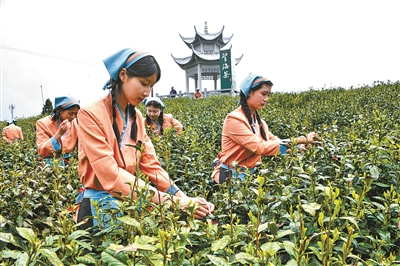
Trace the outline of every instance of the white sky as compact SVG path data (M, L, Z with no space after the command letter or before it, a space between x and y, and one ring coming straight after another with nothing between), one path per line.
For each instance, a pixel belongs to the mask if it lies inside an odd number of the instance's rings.
M14 117L27 117L40 114L42 107L42 90L44 102L48 97L54 104L54 96L70 94L80 99L83 106L101 97L106 93L101 89L109 77L102 60L120 49L131 47L152 52L162 68L162 78L154 87L155 93L168 94L171 86L178 90L185 90L185 73L170 56L185 57L192 53L179 36L194 37L195 33L194 26L203 33L206 20L209 33L216 33L225 26L223 37L234 35L230 43L236 58L244 54L242 61L235 67L238 85L250 72L259 73L271 79L274 84L273 91L288 92L320 88L357 86L377 81L400 80L400 27L399 19L400 1L392 0L316 0L312 1L300 0L239 0L204 0L200 1L186 0L49 0L0 0L1 46L0 54L1 80L0 88L1 104L0 120L11 119L10 104L15 105ZM190 79L190 92L195 90L194 80ZM203 88L214 88L211 84L203 81Z

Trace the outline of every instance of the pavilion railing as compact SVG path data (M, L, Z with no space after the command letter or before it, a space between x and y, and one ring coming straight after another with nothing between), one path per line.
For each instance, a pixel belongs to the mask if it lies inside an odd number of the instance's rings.
M203 98L210 97L210 96L224 94L233 96L237 95L237 92L236 91L232 89L228 90L229 89L217 90L210 90L208 91L205 87L204 91L201 91ZM177 94L173 95L168 94L166 95L160 95L157 93L156 92L156 97L158 97L162 99L165 98L185 97L193 98L194 92L185 92L179 91Z

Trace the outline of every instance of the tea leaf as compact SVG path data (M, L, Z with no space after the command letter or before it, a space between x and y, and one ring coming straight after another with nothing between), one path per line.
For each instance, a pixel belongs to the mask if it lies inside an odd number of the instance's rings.
M215 252L215 251L224 249L230 242L230 238L229 236L225 236L223 237L213 242L212 242L211 246L211 250Z
M118 220L124 223L135 227L136 228L140 229L140 223L135 219L129 216L121 216L123 217L118 217Z
M371 166L370 172L373 178L378 179L379 177L379 170L377 166L373 166L372 168Z
M64 265L61 260L57 257L57 255L54 251L47 249L41 248L37 251L46 257L52 264L58 266L58 265L62 266Z
M24 228L18 227L20 228L17 228L18 233L24 238L30 242L28 243L34 244L35 240L36 240L36 236L33 230L29 228Z
M225 266L229 265L226 261L225 259L212 255L207 255L207 256L214 265L219 266Z
M260 246L260 249L268 252L270 256L274 256L281 248L280 244L277 242L267 242Z
M13 235L14 234L8 233L0 233L0 241L7 242L5 243L10 243L16 246L21 247L15 239Z
M311 216L315 217L316 211L317 209L318 211L321 207L321 204L315 203L312 203L308 204L302 204L301 206L304 210L305 211L311 215Z

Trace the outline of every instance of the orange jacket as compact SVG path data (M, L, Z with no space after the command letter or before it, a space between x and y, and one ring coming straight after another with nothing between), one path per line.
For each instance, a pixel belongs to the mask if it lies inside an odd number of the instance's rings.
M3 128L2 133L2 138L7 142L13 143L15 139L18 139L23 140L23 136L21 128L12 123L11 124Z
M273 156L279 152L280 144L280 139L272 134L269 130L265 121L261 119L268 140L264 140L261 135L259 126L257 123L257 134L254 134L241 106L240 106L226 116L223 126L222 133L221 151L218 155L219 162L232 167L232 162L236 161L240 167L254 168L258 162L260 162L262 156ZM220 166L218 162L211 176L217 182L219 182L219 174Z
M194 94L194 98L203 98L202 93L200 91L196 91Z
M176 129L177 130L177 134L180 134L182 130L183 126L180 122L173 117L172 114L163 114L163 123L162 128L165 129L169 127L172 127ZM150 127L152 132L159 134L160 134L160 132L159 125L158 125L153 121L151 121ZM144 118L145 119L145 123L146 123L146 119Z
M59 126L60 121L53 121L50 116L46 116L36 121L36 141L38 153L42 158L49 157L53 157L53 151L59 156L62 152L67 153L71 153L77 145L78 129L77 120L73 119L71 122L71 127L68 131L64 133L60 140L56 140L53 136L57 133Z
M129 119L125 132L123 134L124 124L123 118L118 110L116 110L116 121L122 138L121 149L119 147L119 142L116 138L112 126L112 98L110 93L109 95L87 107L81 108L78 114L78 118L80 126L78 135L79 139L78 151L79 163L78 171L82 183L85 188L89 188L97 190L103 190L116 195L114 192L122 192L123 195L127 195L131 192L130 185L126 182L133 182L137 165L140 169L160 191L166 192L173 183L168 174L162 167L158 160L152 143L145 130L145 121L140 111L136 108L137 138L137 142L133 141L130 137L132 118ZM140 140L144 145L144 152L139 152L134 147L126 146L125 144L137 145Z

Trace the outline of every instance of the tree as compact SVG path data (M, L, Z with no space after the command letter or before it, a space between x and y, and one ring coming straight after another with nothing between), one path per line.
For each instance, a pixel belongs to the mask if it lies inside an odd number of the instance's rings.
M51 114L51 113L53 110L53 105L50 99L47 99L43 107L42 111L42 115Z

